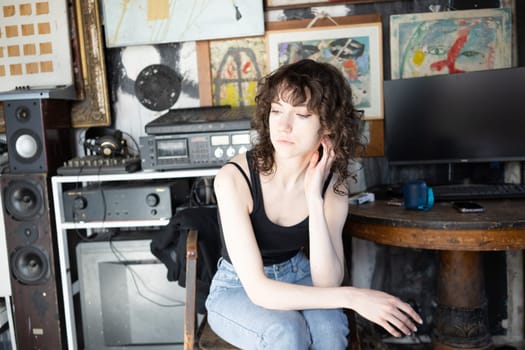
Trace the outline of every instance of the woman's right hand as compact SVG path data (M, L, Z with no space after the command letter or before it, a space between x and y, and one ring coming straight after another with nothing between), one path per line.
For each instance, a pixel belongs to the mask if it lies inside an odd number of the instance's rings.
M381 291L369 289L360 289L352 288L356 292L352 294L352 308L363 317L381 326L391 334L396 337L400 337L403 335L409 335L417 331L416 323L420 324L424 323L421 318L411 306L394 296Z

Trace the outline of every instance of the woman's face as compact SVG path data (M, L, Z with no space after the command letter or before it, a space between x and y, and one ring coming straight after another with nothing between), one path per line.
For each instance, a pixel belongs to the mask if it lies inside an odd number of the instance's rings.
M310 154L318 148L320 143L320 117L314 112L308 110L306 102L296 105L289 103L285 95L281 94L271 105L269 117L270 135L271 141L277 153L282 156L287 157L298 156Z

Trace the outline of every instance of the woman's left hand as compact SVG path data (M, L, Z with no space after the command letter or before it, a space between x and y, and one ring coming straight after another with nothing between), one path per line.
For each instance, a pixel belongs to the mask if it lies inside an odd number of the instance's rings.
M307 198L315 196L311 198L319 198L322 194L322 187L328 176L335 157L335 153L332 146L331 140L326 136L321 139L322 155L320 156L319 151L314 152L308 165L305 178L305 191Z

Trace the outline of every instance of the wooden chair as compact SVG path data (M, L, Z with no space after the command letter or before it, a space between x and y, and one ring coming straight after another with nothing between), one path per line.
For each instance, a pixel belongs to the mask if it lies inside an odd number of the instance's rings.
M223 340L213 332L207 323L205 318L197 328L196 305L196 292L198 249L197 250L198 232L195 228L190 228L188 234L186 244L186 299L184 325L184 350L193 350L197 344L198 349L229 350L237 348ZM361 350L359 335L357 329L356 315L353 310L345 309L345 312L348 318L350 331L349 338L349 350ZM345 284L350 281L348 270L345 275Z
M198 233L197 229L189 229L186 245L186 298L184 324L184 350L193 350L197 339L198 343L198 349L207 350L205 349L223 350L238 349L222 339L213 332L207 323L205 316L199 328L197 327L196 306L196 295L197 265L198 251L197 247Z

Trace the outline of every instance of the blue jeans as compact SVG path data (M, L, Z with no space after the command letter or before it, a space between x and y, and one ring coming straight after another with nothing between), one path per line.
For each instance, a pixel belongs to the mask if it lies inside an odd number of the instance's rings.
M221 258L219 262L218 270L213 279L206 305L209 325L216 334L233 345L243 349L271 349L296 350L309 349L332 350L347 349L348 321L342 309L320 309L296 311L272 310L258 306L251 302L242 286L233 266L225 260ZM304 285L312 285L309 261L303 253L299 253L291 259L281 263L264 267L265 273L269 278L285 282Z

